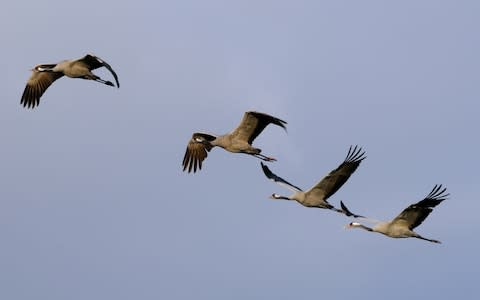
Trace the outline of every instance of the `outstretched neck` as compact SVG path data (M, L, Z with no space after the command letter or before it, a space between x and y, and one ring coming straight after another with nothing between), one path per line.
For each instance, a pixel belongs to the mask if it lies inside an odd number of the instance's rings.
M360 223L353 222L349 224L349 227L352 228L359 228L363 229L367 231L373 231L375 230L371 228Z
M272 194L270 198L272 199L281 200L294 200L288 197L277 194Z
M359 227L365 230L370 231L375 231L373 229L369 227L362 224L359 226Z

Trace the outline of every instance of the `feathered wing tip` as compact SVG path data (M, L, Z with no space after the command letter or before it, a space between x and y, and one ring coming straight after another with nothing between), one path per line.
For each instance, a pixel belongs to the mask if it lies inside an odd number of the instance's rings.
M276 125L281 127L282 128L287 132L287 126L286 128L287 122L281 119L274 117L273 118L272 123Z
M182 164L183 166L183 171L188 170L188 174L193 171L194 173L198 170L201 170L203 160L205 160L209 152L213 146L209 143L215 139L215 137L208 134L198 133L194 133L187 146L183 160Z
M281 127L286 131L288 129L286 128L287 122L283 120L265 113L263 113L255 111L249 111L251 112L246 112L253 115L259 119L267 123L271 123Z
M26 86L22 95L20 103L27 108L34 108L39 105L41 97L51 84L55 81L63 76L62 73L47 71L39 71L39 68L45 67L45 70L53 68L56 65L37 65L33 70L31 75L27 82Z
M366 152L361 150L363 149L357 145L354 145L356 146L352 149L353 146L350 146L349 150L345 159L344 162L359 162L365 159L366 158L365 153Z
M443 201L447 199L450 194L446 192L447 188L442 188L442 184L437 184L425 198L419 202L414 205L418 207L428 208L432 208L438 205Z
M189 145L186 150L185 153L182 164L183 166L183 171L186 171L188 168L188 173L192 172L192 170L194 174L197 170L202 170L202 164L203 160L207 157L207 153L208 149L206 148L201 144L196 144L191 146Z
M285 186L290 189L296 192L298 191L302 191L302 189L292 184L280 177L273 173L266 165L261 162L260 162L262 169L266 177L271 180L275 182Z
M190 149L187 148L185 152L185 153L182 164L183 166L183 171L186 171L188 168L188 173L189 173L193 170L194 174L197 170L201 170L202 166L202 161L194 157L191 152Z
M86 64L93 70L103 66L104 67L108 70L110 71L114 78L118 89L120 86L117 74L116 73L110 65L105 61L99 57L95 55L91 54L87 54L82 58L78 61L82 61ZM112 82L107 81L106 85L114 86Z
M435 185L431 192L425 197L425 199L440 200L442 201L447 199L450 194L448 193L445 194L447 188L443 188L442 190L442 184L438 184L436 185Z
M29 109L32 108L32 109L39 105L39 101L42 93L40 93L35 89L28 85L25 88L21 98L20 104L24 105L22 106Z
M110 71L114 78L117 86L118 89L120 86L118 77L116 73L113 69L109 64L102 60L100 61L102 61L104 66ZM114 84L110 85L113 86L113 85Z
M364 216L358 215L353 213L347 208L343 202L344 201L340 201L341 208L340 212L344 214L349 217L358 218L365 218Z

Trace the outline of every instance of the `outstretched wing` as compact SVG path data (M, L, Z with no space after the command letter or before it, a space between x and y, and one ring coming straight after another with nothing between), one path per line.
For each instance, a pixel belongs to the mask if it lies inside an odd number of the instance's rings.
M188 168L188 174L193 170L194 174L197 170L201 170L203 160L207 157L208 153L213 147L210 143L212 141L217 137L208 134L202 133L194 133L188 144L183 160L183 171L186 171Z
M286 130L286 122L282 120L264 113L250 111L245 113L242 120L237 128L232 131L231 135L241 140L243 140L251 144L258 135L264 130L266 126L270 124L274 124L283 128Z
M446 191L446 187L442 189L442 185L435 185L431 192L422 200L420 202L411 205L402 211L392 222L403 222L407 225L410 230L412 230L421 224L425 220L435 207L443 201L446 200L449 195Z
M317 184L306 193L312 194L312 196L318 199L326 200L338 190L349 178L355 171L358 167L361 162L366 158L365 153L361 147L356 146L352 149L351 145L345 159L335 170L333 170Z
M302 191L302 189L292 184L280 177L273 173L266 165L261 162L261 166L264 173L266 177L275 182L285 186L295 192Z
M51 84L56 80L64 75L61 73L44 71L46 72L41 72L34 70L31 76L27 82L26 86L22 95L20 103L25 107L30 108L34 108L39 105L40 98Z
M100 58L96 56L89 54L87 54L87 55L80 59L75 62L86 64L85 65L91 70L93 70L101 67L105 67L106 68L110 71L114 78L116 82L118 88L120 87L119 82L117 74L115 72L111 66L106 62Z

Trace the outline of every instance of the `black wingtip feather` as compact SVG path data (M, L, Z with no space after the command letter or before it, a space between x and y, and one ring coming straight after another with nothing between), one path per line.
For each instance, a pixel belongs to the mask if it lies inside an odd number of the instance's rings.
M442 189L442 184L436 184L431 191L425 198L426 199L442 201L447 199L448 198L450 194L448 193L446 193L447 188L446 187Z
M268 179L273 179L273 174L267 166L262 162L260 162L262 169L266 177L270 178Z
M343 202L344 201L340 201L341 209L344 214L349 217L360 218L365 218L364 216L358 215L353 213L347 208Z
M349 150L346 157L344 161L347 162L359 162L363 161L366 157L365 155L365 151L362 151L362 148L357 145L353 146L355 147L351 146L350 145Z
M282 178L275 174L262 162L260 162L262 169L266 177L272 181L282 183L288 185L293 188L299 190L297 191L302 191L302 189L294 185Z

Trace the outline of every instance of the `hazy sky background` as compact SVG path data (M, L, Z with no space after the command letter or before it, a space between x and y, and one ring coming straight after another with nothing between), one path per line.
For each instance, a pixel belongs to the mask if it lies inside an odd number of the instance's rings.
M478 222L479 152L480 1L91 1L44 1L5 1L0 12L0 32L3 56L0 147L0 299L31 299L398 299L425 297L429 299L474 299L478 296L480 233ZM290 194L288 190L265 179L256 158L213 149L199 174L182 173L181 163L188 140L196 130L220 134L234 129L247 109L270 113L288 122L288 133L270 125L254 143L279 161L268 165L275 173L306 189L342 162L350 145L357 144L365 148L368 158L330 202L337 206L343 199L353 211L379 219L389 220L410 204L422 199L437 182L445 185L451 194L416 231L444 243L439 245L415 239L393 239L364 231L343 229L352 220L326 210L305 208L294 202L269 200L270 193ZM110 63L119 76L121 89L83 80L61 79L48 89L36 110L26 110L18 103L33 65L81 57L92 52ZM95 72L106 79L113 79L104 68Z

